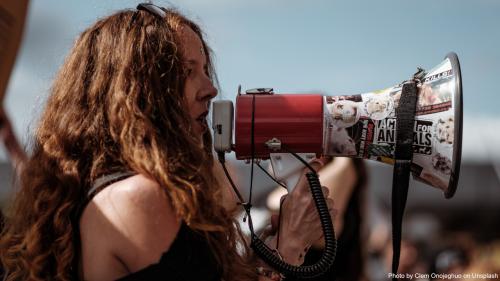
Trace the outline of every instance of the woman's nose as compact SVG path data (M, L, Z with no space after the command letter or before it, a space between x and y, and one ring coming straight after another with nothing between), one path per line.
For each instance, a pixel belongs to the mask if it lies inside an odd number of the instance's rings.
M202 91L201 89L199 99L204 101L212 99L217 96L218 91L217 90L210 79L206 79L203 86Z

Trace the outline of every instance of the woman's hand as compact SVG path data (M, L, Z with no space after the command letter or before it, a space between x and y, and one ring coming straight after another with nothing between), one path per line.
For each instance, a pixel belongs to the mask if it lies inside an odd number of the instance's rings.
M277 250L285 262L296 265L302 264L305 254L311 245L323 236L323 232L317 211L310 190L309 185L305 176L310 170L306 168L296 186L291 193L282 197L281 221L279 224L279 230L277 234L280 237L275 236L269 243L270 247ZM336 211L333 207L333 200L328 197L329 190L325 186L322 189L333 221ZM315 160L310 164L316 171L324 165L321 161Z

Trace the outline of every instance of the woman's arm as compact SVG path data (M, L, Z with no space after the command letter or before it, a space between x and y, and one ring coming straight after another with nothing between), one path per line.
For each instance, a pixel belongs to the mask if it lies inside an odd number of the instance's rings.
M163 254L170 248L180 228L180 220L176 217L175 213L164 192L158 184L142 175L137 175L111 185L107 187L95 196L82 215L81 226L83 273L85 280L114 280L158 262Z
M338 157L324 166L319 172L321 184L329 189L329 196L335 199L336 207L338 211L338 214L335 219L335 224L334 224L336 233L341 233L343 228L343 219L349 200L358 180L358 175L352 159L344 157Z

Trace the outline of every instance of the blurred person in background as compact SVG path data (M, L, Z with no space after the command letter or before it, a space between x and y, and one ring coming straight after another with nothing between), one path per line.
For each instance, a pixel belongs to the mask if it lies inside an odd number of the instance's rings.
M469 265L463 270L463 274L481 273L485 274L489 274L493 275L488 279L500 279L500 239L487 243L479 247L479 251L476 252L471 258ZM482 278L479 276L476 277L464 278L463 281L475 281L484 280L487 278Z
M18 141L13 130L12 125L4 109L0 105L0 140L4 145L7 153L10 159L10 162L16 174L20 173L24 164L27 159L27 155ZM0 233L2 233L4 226L4 217L2 208L0 210ZM3 276L3 268L0 264L0 278L4 277Z
M0 140L3 144L10 159L13 168L19 172L22 168L23 164L27 159L27 155L16 137L11 123L4 108L0 107Z
M429 262L426 261L426 256L424 256L424 246L417 242L412 240L407 237L403 237L401 241L401 246L398 273L402 273L404 274L408 273L413 275L414 277L416 273L427 273L429 268ZM385 272L391 272L392 263L393 255L393 250L392 241L389 236L383 255L385 267Z
M466 231L445 233L447 237L454 237L437 251L432 261L432 266L430 272L449 274L462 274L464 280L470 281L475 280L496 280L500 279L500 240L486 241L479 242L472 232ZM469 277L464 277L468 274L472 275ZM477 275L475 278L473 274Z

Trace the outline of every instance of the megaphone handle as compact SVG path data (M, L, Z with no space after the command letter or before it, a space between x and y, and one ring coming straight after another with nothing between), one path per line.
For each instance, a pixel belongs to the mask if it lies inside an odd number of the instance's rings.
M396 133L395 163L393 175L392 198L392 216L393 248L392 273L393 280L398 280L397 275L398 271L400 254L402 231L402 223L407 197L409 182L410 172L413 154L413 138L414 132L413 127L414 123L417 97L417 89L416 82L412 80L403 85L399 108L396 109L397 124Z
M298 182L302 174L302 170L305 166L302 162L298 161L293 154L289 153L270 153L270 160L274 175L274 178L280 182L284 182L289 193L293 191L294 188ZM317 156L313 153L296 153L309 164Z
M297 184L299 180L301 175L302 175L302 171L299 171L294 174L290 176L285 180L285 184L289 193L293 191L294 188Z
M218 158L234 192L243 206L248 217L248 224L251 234L251 246L259 257L261 257L263 261L282 272L292 277L312 278L326 272L333 264L335 260L337 245L333 224L317 173L303 160L300 160L309 167L313 172L307 173L306 176L310 189L320 220L325 241L325 245L322 257L314 264L306 266L296 266L286 263L279 257L255 234L251 215L250 211L251 207L251 203L243 201L242 197L231 178L225 165L224 151L218 151ZM296 153L290 152L298 159L301 158Z
M289 264L284 261L271 249L253 232L251 238L251 247L260 258L265 262L278 270L288 276L303 278L312 278L320 275L330 269L335 260L337 245L333 224L322 190L318 175L312 172L306 174L306 175L310 188L319 216L325 240L325 246L321 257L314 265L296 266Z

